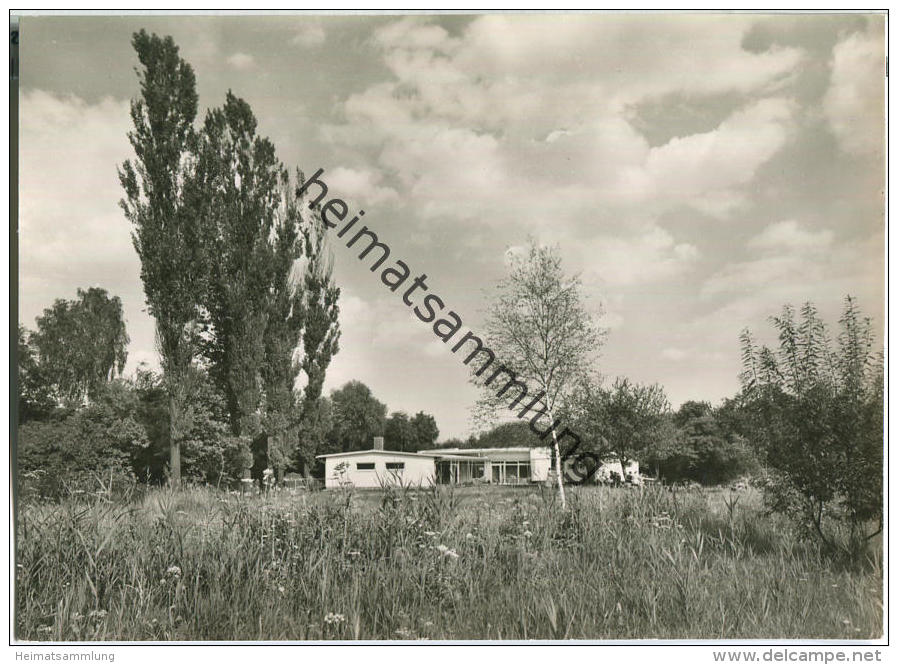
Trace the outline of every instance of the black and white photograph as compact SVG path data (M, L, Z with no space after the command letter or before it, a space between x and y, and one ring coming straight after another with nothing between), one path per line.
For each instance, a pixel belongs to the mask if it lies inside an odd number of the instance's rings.
M880 662L888 645L887 400L887 11L331 10L312 11L11 11L10 37L10 360L10 659L21 660L212 659L217 652L177 651L183 645L245 645L290 663L344 645L403 647L404 658L430 658L415 648L487 645L596 646L577 660L672 659L677 662ZM701 648L691 660L677 660L677 645Z

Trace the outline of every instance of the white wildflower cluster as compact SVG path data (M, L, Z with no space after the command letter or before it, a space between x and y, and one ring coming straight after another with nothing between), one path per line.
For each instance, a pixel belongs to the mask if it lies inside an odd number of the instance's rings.
M650 526L653 528L665 530L674 528L679 529L683 529L682 525L674 521L670 516L668 512L665 511L657 515L656 515L651 518Z
M346 620L344 614L332 613L328 613L324 618L324 623L328 625L338 625L343 624Z

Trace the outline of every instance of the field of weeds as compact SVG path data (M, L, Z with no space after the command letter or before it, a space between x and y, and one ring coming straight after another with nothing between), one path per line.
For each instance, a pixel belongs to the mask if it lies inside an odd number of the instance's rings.
M35 641L110 640L356 640L791 638L870 639L882 635L882 551L851 567L827 557L813 544L798 542L785 522L763 514L757 494L745 492L590 487L572 489L569 509L562 513L551 491L539 487L373 492L278 492L263 496L239 496L209 489L155 490L124 505L98 499L19 507L16 544L16 638Z

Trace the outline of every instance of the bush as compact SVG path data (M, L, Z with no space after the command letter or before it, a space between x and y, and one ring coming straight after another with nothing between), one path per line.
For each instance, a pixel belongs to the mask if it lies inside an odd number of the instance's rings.
M766 461L772 471L765 485L765 496L771 510L789 515L805 534L813 534L830 548L857 558L866 548L866 542L883 530L883 355L874 353L872 323L862 317L849 296L840 322L841 332L833 349L825 327L810 302L803 307L798 321L792 308L785 307L781 316L771 319L779 333L779 349L756 348L749 332L743 333L744 397L751 413L754 432L766 455Z
M19 490L23 498L35 498L58 500L73 494L94 492L129 483L133 477L128 447L141 445L145 440L142 430L132 422L131 427L125 426L115 436L105 422L92 418L96 413L72 415L56 422L30 422L20 427L18 444Z

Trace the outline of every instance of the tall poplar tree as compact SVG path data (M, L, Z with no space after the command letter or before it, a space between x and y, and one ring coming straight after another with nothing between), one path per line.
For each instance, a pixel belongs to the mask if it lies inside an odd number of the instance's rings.
M271 294L276 255L271 237L275 230L281 171L272 142L256 134L257 122L248 104L229 91L224 106L208 111L199 148L197 187L202 194L204 233L213 260L208 264L208 288L204 301L207 331L205 351L212 364L211 373L225 396L234 435L255 437L262 431L259 411L264 386L259 372L265 361L265 333L269 320ZM289 255L295 255L295 241L283 250Z
M125 194L120 204L127 218L134 225L133 242L141 261L141 274L148 308L156 323L156 339L164 374L169 403L170 473L172 485L180 484L180 445L189 421L186 405L191 364L197 349L198 302L205 276L200 229L200 217L187 194L193 166L191 148L195 141L194 123L198 100L193 69L180 55L171 37L162 38L143 30L134 34L132 42L141 64L137 71L141 95L130 104L133 129L128 135L136 159L126 161L119 170L119 178Z
M257 122L248 104L229 92L224 106L208 113L199 152L197 187L203 194L207 241L215 261L209 265L209 286L204 302L208 317L206 352L212 363L212 372L226 398L234 434L253 439L255 475L260 476L263 469L270 466L280 473L302 448L300 458L308 464L316 451L300 444L304 429L314 431L325 373L331 358L337 351L339 289L333 284L331 259L326 245L325 228L317 214L303 211L296 193L303 176L298 172L294 181L277 159L271 141L256 134ZM300 371L306 374L306 386L300 398L295 388Z
M265 357L262 372L265 405L262 428L266 439L267 463L278 471L294 460L310 468L318 447L323 441L321 392L327 367L338 349L339 328L337 319L339 290L333 283L331 256L326 244L325 228L317 212L306 211L301 207L296 185L302 183L303 175L298 170L294 181L285 171L281 176L280 197L272 243L272 267L268 322L264 333ZM301 394L295 389L300 372L306 375L305 386Z

